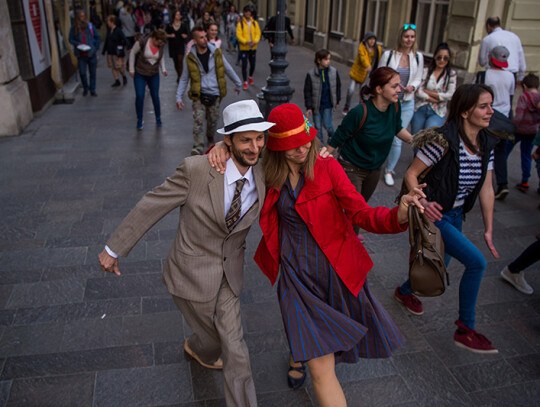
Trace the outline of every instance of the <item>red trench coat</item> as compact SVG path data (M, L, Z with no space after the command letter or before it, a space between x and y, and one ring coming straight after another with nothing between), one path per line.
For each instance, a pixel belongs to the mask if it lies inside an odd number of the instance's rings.
M308 227L313 237L328 259L338 275L350 291L357 297L373 264L366 250L357 237L350 221L370 233L398 233L406 230L409 224L399 225L397 218L397 207L390 209L383 207L371 208L350 182L340 164L334 158L318 158L314 168L314 181L306 177L304 186L296 202L295 208ZM273 285L276 281L279 272L280 248L278 226L278 215L276 203L281 192L273 188L268 190L260 217L260 224L263 234L255 255L255 261Z

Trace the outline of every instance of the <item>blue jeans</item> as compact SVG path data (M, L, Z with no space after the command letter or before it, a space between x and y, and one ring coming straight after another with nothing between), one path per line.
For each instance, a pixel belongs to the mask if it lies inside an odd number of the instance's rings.
M159 88L160 78L159 73L152 76L146 76L135 72L134 82L136 97L135 105L136 107L137 119L142 121L143 117L143 111L145 92L145 86L148 85L152 99L155 113L156 120L161 118L160 104L159 93Z
M401 154L401 150L402 140L395 136L388 157L386 172L391 171L393 172ZM413 116L414 112L414 99L407 101L401 101L401 120L403 128L407 128ZM391 108L392 106L388 107Z
M459 320L469 328L474 329L475 319L475 308L480 285L487 263L483 255L478 248L471 243L462 233L462 207L458 207L446 212L441 220L434 223L440 230L445 246L445 262L448 267L451 257L455 258L465 266L465 270L460 282L459 293ZM411 294L410 281L408 280L400 287L399 292L404 295Z
M95 55L92 57L78 57L78 68L82 84L85 91L90 90L91 93L95 93L96 87L96 74L97 62L97 58ZM90 84L88 84L87 69L89 70Z
M325 109L320 109L318 113L313 112L313 118L314 126L317 130L317 134L323 145L325 145L323 133L322 128L324 127L326 129L328 136L328 140L333 136L334 130L332 123L332 108L323 108Z
M411 130L412 134L415 134L421 130L431 127L439 127L444 124L445 118L440 116L427 104L422 106L415 112L411 122Z
M522 182L528 182L531 174L531 170L532 160L531 156L532 152L534 135L527 135L515 133L515 141L506 140L506 157L507 159L515 145L519 142L521 142L520 152L521 154L521 160Z

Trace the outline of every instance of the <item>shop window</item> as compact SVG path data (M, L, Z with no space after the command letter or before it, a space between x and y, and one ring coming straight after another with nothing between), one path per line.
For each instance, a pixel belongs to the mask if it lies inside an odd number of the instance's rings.
M438 44L443 41L445 29L447 24L449 11L449 0L416 0L415 8L413 6L413 20L417 26L417 42L419 50L429 55L433 53Z

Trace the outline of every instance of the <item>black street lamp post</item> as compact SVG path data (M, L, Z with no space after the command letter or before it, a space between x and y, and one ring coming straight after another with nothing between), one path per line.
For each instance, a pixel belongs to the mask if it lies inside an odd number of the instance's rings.
M290 82L285 73L285 70L289 65L285 58L287 51L286 43L285 20L285 0L277 0L276 26L275 43L272 49L272 58L269 64L271 69L271 74L267 79L267 85L262 88L262 93L257 94L263 115L267 118L271 110L280 104L287 103L291 100L294 89L290 86Z

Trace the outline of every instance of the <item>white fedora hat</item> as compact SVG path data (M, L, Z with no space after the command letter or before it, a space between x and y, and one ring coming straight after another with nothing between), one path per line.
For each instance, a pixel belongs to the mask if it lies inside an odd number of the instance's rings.
M230 104L223 111L224 127L216 131L220 134L229 134L246 131L265 131L275 125L275 123L265 121L256 102L250 99L251 100L244 100Z

